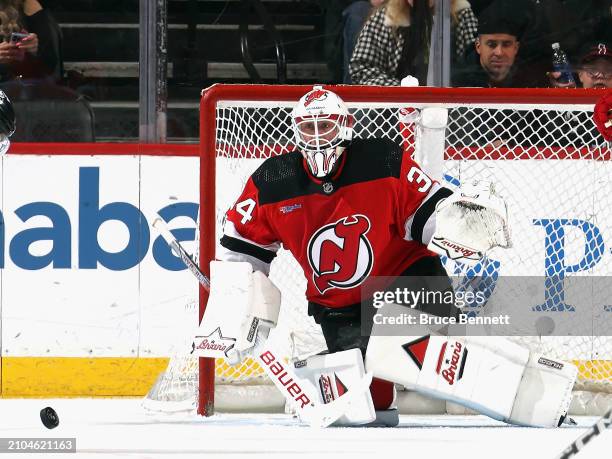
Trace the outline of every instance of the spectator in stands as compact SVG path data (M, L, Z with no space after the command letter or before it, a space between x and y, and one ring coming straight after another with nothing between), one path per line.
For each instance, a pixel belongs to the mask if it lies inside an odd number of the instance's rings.
M584 88L612 88L612 49L606 43L599 43L590 50L581 60L578 72L579 79Z
M530 128L534 133L531 139L532 143L538 146L568 147L579 148L586 146L594 146L605 145L605 141L594 123L591 111L576 110L565 112L549 112L546 117L538 117L530 122ZM612 89L612 49L605 43L597 43L596 45L588 47L581 57L577 67L578 78L583 88ZM561 75L553 71L551 75L551 82L554 87L574 87L574 85L560 84L555 79ZM538 128L537 119L549 120L543 123L541 128Z
M577 70L579 80L583 88L612 88L612 49L605 43L599 43L589 48L580 61ZM561 76L559 72L550 72L549 75L552 87L576 87L575 83L560 83L557 79Z
M382 5L387 0L371 0L367 1L362 0L358 1L354 1L342 11L343 21L343 83L348 84L352 83L349 70L350 61L359 35L368 17L374 10Z
M475 87L543 87L547 85L545 79L539 75L520 70L517 59L520 47L520 42L525 23L521 13L515 14L511 12L512 3L498 2L493 4L483 12L479 18L478 33L474 49L466 59L464 64L453 68L453 74L452 78L454 86Z
M58 33L59 29L49 12L36 0L0 0L0 34L2 38L0 45L0 81L19 79L49 79L58 80L61 76L60 72L61 64ZM25 38L15 40L10 38L13 33L28 34Z
M454 69L455 73L452 83L456 86L492 87L503 86L512 86L511 81L516 71L515 63L520 46L518 26L510 20L498 18L480 18L478 30L478 36L474 44L476 54L471 54L471 61L466 62L466 66Z
M320 7L323 11L325 20L325 42L324 49L326 61L331 74L331 81L335 83L343 82L350 85L350 77L348 69L348 65L357 37L367 18L371 13L373 8L381 5L386 0L319 0Z
M398 86L404 78L405 83L414 78L422 85L430 84L433 76L431 68L433 64L431 45L431 32L434 21L434 0L388 0L369 17L360 34L349 66L352 82L356 84ZM477 20L467 0L451 0L451 8L453 35L454 59L461 60L466 50L474 40L477 28Z
M585 44L601 42L612 43L612 10L610 0L512 0L512 6L523 11L528 19L524 34L521 40L521 62L535 71L545 72L550 69L552 51L551 44L558 42L567 55L576 57L581 55Z
M473 11L470 3L466 0L451 0L451 23L453 40L451 45L454 47L453 58L453 65L464 62L468 50L473 48L477 36L478 26L478 20Z
M400 85L401 80L409 76L417 78L420 84L426 84L430 60L430 38L433 21L433 0L389 0L375 12L366 22L358 38L350 63L350 75L354 84L394 86Z

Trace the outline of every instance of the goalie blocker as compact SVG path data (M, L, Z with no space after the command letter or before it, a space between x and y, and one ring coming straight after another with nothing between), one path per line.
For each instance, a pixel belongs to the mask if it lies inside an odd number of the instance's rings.
M232 262L212 261L210 265L211 279L211 291L204 316L195 336L192 353L201 357L224 358L233 366L248 356L254 354L267 338L271 329L276 326L280 307L280 292L264 273L254 270L249 262Z

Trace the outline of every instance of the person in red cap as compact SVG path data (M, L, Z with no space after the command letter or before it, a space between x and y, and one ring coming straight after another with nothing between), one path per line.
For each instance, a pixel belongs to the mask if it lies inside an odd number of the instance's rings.
M588 49L581 59L577 70L578 76L583 88L612 88L612 48L605 43L598 43ZM552 87L575 87L575 83L569 83L565 84L557 81L560 76L560 72L551 72L549 75Z
M578 74L580 80L584 88L612 88L612 49L604 43L600 43L590 49L588 53L582 58L580 67Z

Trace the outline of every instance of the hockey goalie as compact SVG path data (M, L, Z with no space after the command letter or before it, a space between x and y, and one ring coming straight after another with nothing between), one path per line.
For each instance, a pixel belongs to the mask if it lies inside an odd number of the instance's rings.
M353 120L340 96L317 85L300 99L292 113L296 151L267 159L248 180L239 198L227 213L218 260L211 263L211 294L200 328L202 334L234 337L233 344L218 349L232 365L258 352L277 322L281 295L267 274L281 244L297 259L307 280L308 313L321 328L329 351L294 364L300 380L318 389L319 405L359 392L337 417L335 425L398 425L398 413L394 404L395 383L439 399L452 401L507 423L528 426L557 427L566 416L578 370L571 363L556 362L500 337L466 337L408 333L404 336L381 336L372 332L371 317L363 314L361 285L373 275L408 279L412 289L453 289L439 255L467 263L476 263L490 248L510 246L506 205L489 182L465 183L455 192L432 179L396 143L383 138L353 139ZM416 309L435 316L456 318L461 311L453 305L416 304ZM418 360L406 348L418 342ZM431 287L424 279L430 278L447 279ZM382 312L404 307L391 303L384 306ZM448 368L440 369L440 361L448 362ZM342 384L333 378L342 373Z

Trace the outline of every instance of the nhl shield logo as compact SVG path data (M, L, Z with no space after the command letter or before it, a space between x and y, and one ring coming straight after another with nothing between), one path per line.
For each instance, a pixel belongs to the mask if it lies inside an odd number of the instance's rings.
M324 183L322 188L324 192L324 193L329 194L333 192L334 191L334 187L332 183L328 182L327 182L325 183Z
M334 223L323 226L314 233L308 244L308 259L313 272L313 283L321 294L332 288L348 289L352 288L362 283L370 273L373 265L373 252L371 244L366 235L371 227L370 221L366 216L358 214L340 219Z

